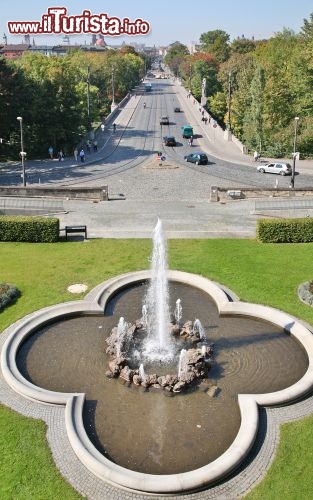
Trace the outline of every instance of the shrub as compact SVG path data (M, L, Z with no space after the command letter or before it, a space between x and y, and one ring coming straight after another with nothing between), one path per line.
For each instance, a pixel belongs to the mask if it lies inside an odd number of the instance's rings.
M18 289L14 286L7 283L0 283L0 311L3 309L10 303L20 296L20 293Z
M257 222L257 228L256 232L258 240L265 243L298 243L313 242L313 219L309 218L297 218L295 219L262 219Z
M313 297L312 288L313 282L311 281L303 283L298 287L298 294L301 300L306 303L312 306L313 304Z
M39 242L57 242L59 239L59 219L55 218L49 218L33 216L0 216L0 241Z

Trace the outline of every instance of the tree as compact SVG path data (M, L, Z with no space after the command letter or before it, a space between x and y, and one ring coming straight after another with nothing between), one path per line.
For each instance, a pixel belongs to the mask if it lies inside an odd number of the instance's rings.
M234 40L233 41L230 46L231 52L232 53L236 53L243 54L251 52L255 50L256 46L256 44L254 40L250 40L245 38L238 38Z
M0 137L3 141L0 146L0 154L2 158L9 156L16 157L19 150L19 145L12 149L10 143L12 139L13 143L19 139L19 129L18 127L17 116L24 116L25 106L25 98L28 102L31 96L27 92L27 86L22 72L17 68L11 65L9 61L5 60L4 58L0 58Z
M251 103L250 92L251 83L255 69L254 56L250 53L244 54L236 53L235 51L227 61L221 64L219 70L217 78L224 95L224 102L227 103L229 86L229 76L231 73L231 127L232 131L238 138L242 139L246 121L246 110L250 108ZM227 109L227 104L225 104L225 108L223 116L219 119L226 124L228 117L226 113Z
M22 88L10 101L9 108L12 113L12 129L16 130L16 117L19 113L23 117L24 131L28 157L46 155L49 144L70 154L73 147L88 130L89 122L99 122L101 118L109 113L112 100L112 68L115 73L115 98L119 101L138 83L143 72L144 60L125 45L120 51L108 50L97 54L78 50L74 51L63 57L48 57L30 52L11 62L12 68L12 80L8 88L14 89L16 85L20 85L17 75L21 75ZM14 135L13 142L18 143L18 136ZM19 103L18 114L16 110L16 103ZM7 81L4 74L3 82ZM1 109L6 109L4 103Z
M247 110L245 132L244 136L248 144L255 149L261 151L263 146L263 121L264 99L264 92L265 82L264 71L261 66L257 66L251 84L250 91L251 105Z
M164 58L165 63L171 70L176 76L178 76L179 70L179 68L181 64L189 54L188 48L184 45L178 42L176 42L171 46L166 55Z
M203 53L197 53L193 55L186 57L180 66L180 73L184 80L186 87L190 88L194 96L198 99L200 99L202 92L202 83L204 77L207 82L207 95L213 95L220 87L217 79L218 63L212 55Z
M210 53L215 57L217 61L222 62L226 61L229 57L230 52L230 48L228 44L230 37L225 31L221 30L215 30L213 31L209 31L205 33L202 33L200 37L201 49L204 52Z
M224 93L219 91L220 92L217 92L212 96L208 98L208 107L211 114L221 123L223 123L224 117L227 111L227 101L226 97Z

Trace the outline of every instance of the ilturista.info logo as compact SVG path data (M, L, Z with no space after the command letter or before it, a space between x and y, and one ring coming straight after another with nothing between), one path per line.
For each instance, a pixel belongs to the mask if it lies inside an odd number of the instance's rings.
M109 17L106 13L92 14L90 10L84 10L81 15L67 16L67 7L51 7L47 9L47 13L41 16L41 21L8 21L7 26L10 34L69 34L100 34L109 36L128 35L145 35L149 33L150 29L150 24L140 18L132 21L127 17L121 19L117 17Z

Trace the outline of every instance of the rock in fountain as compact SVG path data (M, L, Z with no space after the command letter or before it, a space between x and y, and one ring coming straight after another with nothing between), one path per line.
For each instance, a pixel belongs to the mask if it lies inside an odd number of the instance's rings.
M188 321L181 327L182 313L181 299L177 299L172 322L170 321L167 270L166 245L163 234L161 221L158 220L153 237L153 246L151 278L142 309L142 317L130 326L122 317L106 341L109 346L106 351L110 356L109 371L105 374L110 377L120 376L128 383L132 382L136 385L141 385L146 388L152 386L176 393L206 377L210 368L210 359L213 353L212 347L206 345L205 332L199 319L194 322ZM178 363L178 374L157 375L145 372L143 362L158 362L163 366L176 359ZM142 337L144 333L144 338L140 355L140 363L138 368L130 368L128 363L132 364L132 345L138 336ZM185 345L177 349L173 340L174 335ZM190 348L190 342L194 347Z

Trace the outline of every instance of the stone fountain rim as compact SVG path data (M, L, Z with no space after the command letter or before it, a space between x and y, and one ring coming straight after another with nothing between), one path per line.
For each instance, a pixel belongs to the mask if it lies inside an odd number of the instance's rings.
M83 300L68 302L44 308L29 315L9 327L10 331L1 351L1 364L3 375L7 383L18 393L27 399L48 405L61 405L65 407L65 423L69 440L74 451L82 463L98 478L115 486L134 491L155 494L175 493L191 491L214 482L228 474L242 462L253 445L258 429L258 405L267 406L291 403L313 389L313 337L311 331L297 319L282 311L266 306L241 302L230 290L223 289L221 285L201 276L185 272L170 270L167 275L169 280L184 283L204 291L215 301L220 315L239 315L259 318L282 327L299 341L306 351L308 358L308 369L299 381L287 388L273 393L261 394L239 394L238 399L241 415L241 424L235 440L223 454L211 463L190 472L167 475L156 475L140 473L126 469L108 460L96 449L87 436L83 423L83 408L85 395L81 393L64 393L46 390L30 383L19 372L16 362L17 353L21 344L39 327L55 319L77 314L93 314L103 312L109 299L121 289L145 281L151 277L151 271L141 271L124 274L108 280L102 283L89 292Z

